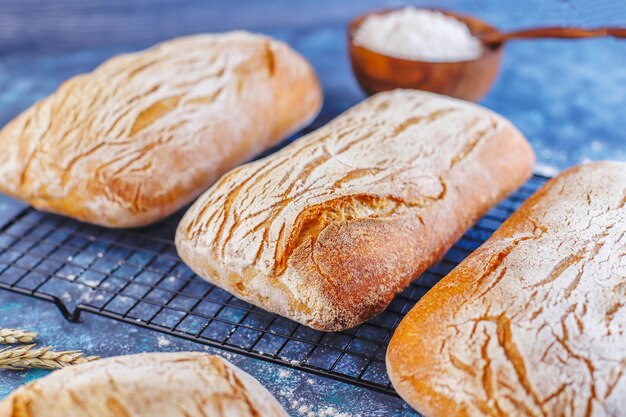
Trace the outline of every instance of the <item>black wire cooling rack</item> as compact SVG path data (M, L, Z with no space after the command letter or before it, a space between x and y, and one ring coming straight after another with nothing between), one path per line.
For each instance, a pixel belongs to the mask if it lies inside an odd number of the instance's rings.
M395 394L387 376L384 359L388 342L394 330L404 315L433 285L490 236L495 229L526 199L546 181L545 177L535 176L517 192L493 209L459 240L441 262L431 268L395 298L384 313L364 324L341 333L326 333L314 330L251 305L204 281L187 268L177 256L173 242L174 230L180 217L176 216L150 227L130 230L105 229L27 208L0 228L0 288L53 302L68 320L78 321L82 311L93 313L205 344L260 358L391 394Z

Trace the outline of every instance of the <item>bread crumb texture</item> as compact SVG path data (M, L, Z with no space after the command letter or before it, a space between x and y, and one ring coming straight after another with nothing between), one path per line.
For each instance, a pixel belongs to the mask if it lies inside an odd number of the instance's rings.
M393 384L402 397L427 416L558 416L579 417L624 416L626 411L626 212L626 162L600 162L574 167L553 179L526 202L491 238L432 289L402 321L391 341L387 357L388 370Z
M234 169L223 177L190 208L179 225L176 238L177 248L184 261L201 276L250 302L321 330L341 330L358 324L383 311L395 294L440 257L474 221L500 199L524 182L531 173L534 156L527 142L507 120L479 106L423 92L398 90L376 95L346 112L330 123L269 157Z
M22 387L0 402L0 417L208 417L287 417L286 412L269 392L257 381L222 358L202 353L153 353L118 357L64 369Z
M21 199L40 209L74 217L84 221L112 227L130 227L143 225L160 219L188 203L228 170L274 144L286 135L308 123L317 113L321 104L321 90L315 74L306 60L285 44L264 36L243 32L229 32L224 34L204 34L175 39L157 45L144 51L112 57L90 73L77 76L63 83L54 94L40 101L10 122L0 132L0 191Z

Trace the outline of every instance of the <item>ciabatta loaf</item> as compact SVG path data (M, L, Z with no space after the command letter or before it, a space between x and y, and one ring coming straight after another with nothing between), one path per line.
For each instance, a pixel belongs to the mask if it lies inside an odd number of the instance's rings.
M58 213L96 224L113 227L135 227L158 220L190 202L229 169L271 146L290 133L308 123L318 112L321 102L321 89L312 68L304 58L283 43L264 36L241 32L198 35L168 41L141 52L117 56L107 61L90 73L75 77L64 83L53 95L40 101L0 130L0 191L27 202L37 208Z
M626 413L626 163L605 162L584 165L568 170L552 180L519 208L486 243L471 255L423 297L401 322L392 339L387 353L387 368L394 387L403 398L427 417L513 416L618 417Z
M20 388L0 402L0 417L208 417L287 417L287 413L276 400L258 381L220 357L201 353L153 353L147 354L117 357L63 369Z
M320 330L341 330L365 321L383 310L395 295L441 256L475 221L497 202L520 185L531 175L534 154L523 136L505 119L479 106L424 92L399 90L376 95L343 114L326 126L308 135L275 154L231 171L199 199L186 214L178 227L176 242L180 256L200 276L252 303Z

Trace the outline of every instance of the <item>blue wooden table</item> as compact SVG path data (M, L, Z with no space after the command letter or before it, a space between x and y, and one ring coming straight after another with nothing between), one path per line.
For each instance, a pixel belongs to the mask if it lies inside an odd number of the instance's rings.
M326 97L324 108L314 125L319 126L364 98L352 77L346 52L345 27L349 18L366 10L406 4L401 1L350 0L340 1L221 1L127 0L92 1L0 0L0 125L40 98L54 91L61 81L72 75L90 70L105 59L120 52L143 48L157 41L184 34L242 28L264 32L289 42L313 63L321 79ZM513 43L507 46L503 69L498 82L483 104L508 117L528 136L538 155L537 171L551 175L566 167L586 160L607 159L626 160L626 144L624 137L626 101L626 44L609 38L576 42L550 40ZM256 377L275 394L291 415L381 416L414 415L401 399L247 357L213 350L200 345L133 326L86 314L80 324L68 323L51 304L0 291L0 327L28 328L40 332L40 342L63 349L75 348L104 356L150 351L206 350L224 355ZM435 3L442 7L476 14L505 29L541 24L626 25L626 3L619 0L538 0L521 2L513 0L446 0ZM44 371L0 372L0 399L21 384L43 375ZM0 221L8 219L20 208L19 204L0 195Z

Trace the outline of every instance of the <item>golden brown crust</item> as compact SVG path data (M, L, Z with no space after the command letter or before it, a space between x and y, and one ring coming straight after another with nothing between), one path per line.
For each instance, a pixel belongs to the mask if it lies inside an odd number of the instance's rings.
M179 225L176 242L180 256L200 276L250 302L320 330L336 331L357 325L382 311L395 294L440 257L462 233L494 204L524 182L531 174L534 154L522 135L506 120L480 107L429 93L399 90L376 95L340 116L329 124L267 158L238 168L227 174L192 206Z
M287 417L286 412L275 399L258 381L220 357L201 353L153 353L118 357L64 369L22 387L0 402L0 417L207 417Z
M390 343L387 355L387 368L391 381L399 394L425 416L621 416L626 407L626 284L626 163L601 162L579 166L566 171L551 181L521 206L492 237L426 294L401 322Z
M229 169L274 144L315 117L321 105L321 90L315 74L306 60L283 43L264 36L239 31L224 34L191 36L162 43L144 51L113 57L91 72L68 80L51 96L40 101L8 124L0 132L0 191L21 199L40 209L67 215L84 221L112 227L132 227L147 224L162 218L188 203Z

